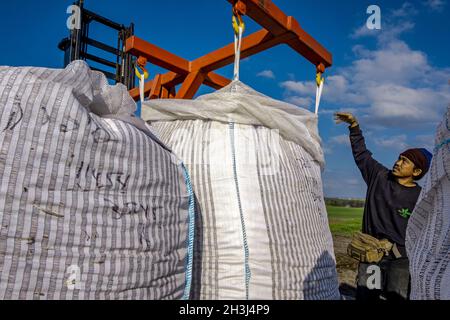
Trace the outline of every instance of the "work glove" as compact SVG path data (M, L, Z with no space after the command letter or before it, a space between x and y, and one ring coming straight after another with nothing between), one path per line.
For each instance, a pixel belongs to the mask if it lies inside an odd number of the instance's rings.
M334 119L337 124L340 123L344 122L350 125L350 129L359 125L357 120L353 115L352 113L338 112L337 111L334 115Z

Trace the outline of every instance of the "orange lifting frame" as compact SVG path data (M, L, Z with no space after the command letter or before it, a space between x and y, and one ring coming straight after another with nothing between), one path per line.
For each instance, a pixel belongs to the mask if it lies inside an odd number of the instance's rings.
M234 62L234 42L228 45L192 61L184 59L137 37L133 36L126 40L126 51L137 57L144 57L151 63L168 70L170 72L156 75L154 79L145 83L144 91L146 96L151 99L164 98L192 99L202 84L207 85L215 89L221 89L232 81L213 72ZM332 66L332 55L317 41L301 28L295 18L285 15L271 0L228 0L239 14L248 16L264 28L242 39L241 59L245 58L280 44L286 44L316 66L318 72L323 73L327 67ZM130 94L135 100L139 100L139 88L130 89ZM177 93L174 87L182 83Z

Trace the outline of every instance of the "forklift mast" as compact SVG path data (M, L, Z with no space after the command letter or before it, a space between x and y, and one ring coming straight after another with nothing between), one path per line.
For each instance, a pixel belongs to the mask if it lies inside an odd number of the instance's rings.
M134 35L134 24L132 23L128 27L110 20L84 8L84 1L80 0L74 3L80 10L80 19L81 17L80 29L72 29L69 36L60 41L58 48L64 52L64 67L75 60L79 60L92 61L102 65L113 69L113 72L100 69L91 66L91 70L96 70L104 73L107 78L114 81L125 85L129 90L133 88L135 83L134 60L133 55L125 51L125 47L126 39ZM107 44L89 37L89 28L92 22L97 23L117 31L117 43L113 45ZM89 45L93 47L112 54L116 57L114 62L88 52Z

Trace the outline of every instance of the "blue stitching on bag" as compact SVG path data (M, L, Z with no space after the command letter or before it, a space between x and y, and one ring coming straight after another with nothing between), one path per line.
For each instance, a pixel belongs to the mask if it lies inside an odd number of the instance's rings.
M245 277L246 295L246 299L249 300L249 285L251 274L249 263L249 250L248 246L247 239L245 224L242 207L238 181L237 174L236 158L235 151L234 128L234 123L230 122L229 124L230 132L230 136L232 152L232 159L233 171L236 189L238 204L240 215L242 229L244 246L245 264Z
M185 268L186 272L185 288L182 300L188 300L190 296L191 285L192 281L193 250L195 218L195 213L194 196L191 182L189 174L186 168L183 163L181 164L183 171L186 185L189 198L188 217L189 222L188 225L187 251L187 259Z

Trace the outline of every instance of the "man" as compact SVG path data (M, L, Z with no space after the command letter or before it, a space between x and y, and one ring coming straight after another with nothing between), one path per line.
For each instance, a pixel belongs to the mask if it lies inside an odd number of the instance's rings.
M378 300L381 296L387 299L409 299L409 262L406 256L405 243L406 230L408 221L421 191L421 187L417 185L416 181L422 178L428 171L432 155L425 149L410 149L401 153L392 170L388 169L372 158L372 154L366 147L363 135L356 118L350 113L335 113L336 123L344 122L349 124L351 145L354 158L357 165L368 188L367 192L363 218L362 232L378 239L386 239L394 244L393 250L379 262L375 264L369 264L360 262L358 271L356 300ZM381 277L380 288L373 288L373 275L377 275L376 269ZM368 268L372 265L377 267Z

